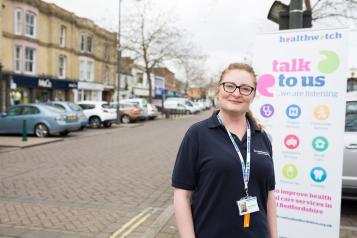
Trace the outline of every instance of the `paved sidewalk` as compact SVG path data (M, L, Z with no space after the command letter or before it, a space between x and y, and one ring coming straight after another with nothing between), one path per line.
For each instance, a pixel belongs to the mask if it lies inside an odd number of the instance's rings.
M16 147L23 148L35 146L45 144L61 141L63 141L63 138L45 138L29 137L28 136L27 141L22 141L22 137L20 136L0 136L0 147Z

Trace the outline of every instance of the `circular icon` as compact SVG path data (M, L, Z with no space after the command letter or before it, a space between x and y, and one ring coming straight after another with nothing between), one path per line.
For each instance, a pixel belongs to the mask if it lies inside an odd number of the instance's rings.
M274 107L270 104L266 104L262 105L262 106L260 110L261 115L266 118L267 118L271 117L274 113Z
M289 149L296 149L299 145L299 138L295 135L291 134L287 136L286 136L284 140L284 142L285 146Z
M312 145L313 149L319 152L323 152L323 151L327 150L328 146L328 140L324 137L320 136L313 138Z
M296 166L292 164L288 164L284 165L284 166L282 170L283 174L283 175L285 178L292 179L296 178L298 174L298 170Z
M315 107L314 111L314 115L316 119L321 120L325 120L330 116L330 112L329 108L325 105L318 105L320 106Z
M295 119L299 117L300 117L301 113L301 109L298 105L294 104L290 105L289 105L286 110L286 115L291 119Z
M319 167L315 167L311 170L310 175L311 179L316 182L320 183L326 180L327 176L327 174L326 172L323 168Z

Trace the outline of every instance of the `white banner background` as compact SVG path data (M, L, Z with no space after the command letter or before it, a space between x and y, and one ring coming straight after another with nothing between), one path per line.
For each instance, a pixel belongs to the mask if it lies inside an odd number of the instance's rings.
M272 137L276 182L276 196L278 211L278 232L280 238L321 237L339 237L340 216L343 145L345 110L345 96L347 80L347 61L348 29L339 29L321 30L292 30L258 35L255 47L253 65L258 75L258 87L256 99L253 105L254 115L265 125L265 129Z

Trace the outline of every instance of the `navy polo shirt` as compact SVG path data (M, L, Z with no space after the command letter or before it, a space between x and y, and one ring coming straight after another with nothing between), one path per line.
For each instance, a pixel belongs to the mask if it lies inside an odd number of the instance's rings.
M275 189L274 167L272 157L272 146L265 132L257 128L252 121L249 121L251 126L251 167L249 185L249 196L256 196L260 211L251 214L250 225L248 229L243 229L243 216L240 216L236 202L245 196L241 163L232 143L224 127L219 122L217 118L217 111L211 117L191 126L185 135L178 152L173 172L172 181L173 187L192 191L192 201L191 205L196 238L235 238L239 237L252 238L269 238L267 219L267 206L268 192ZM236 135L234 138L245 160L246 158L246 134L240 141Z

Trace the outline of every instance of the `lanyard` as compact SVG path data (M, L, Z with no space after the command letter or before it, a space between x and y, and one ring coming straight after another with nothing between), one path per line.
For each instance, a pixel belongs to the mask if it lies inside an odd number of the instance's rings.
M247 156L246 163L245 163L242 155L235 141L230 132L226 129L226 130L233 145L240 159L240 161L242 168L244 184L244 188L246 193L247 198L248 196L248 186L250 174L250 152L251 134L250 125L248 119L247 121ZM217 114L217 118L221 125L224 125L221 118L219 114Z

